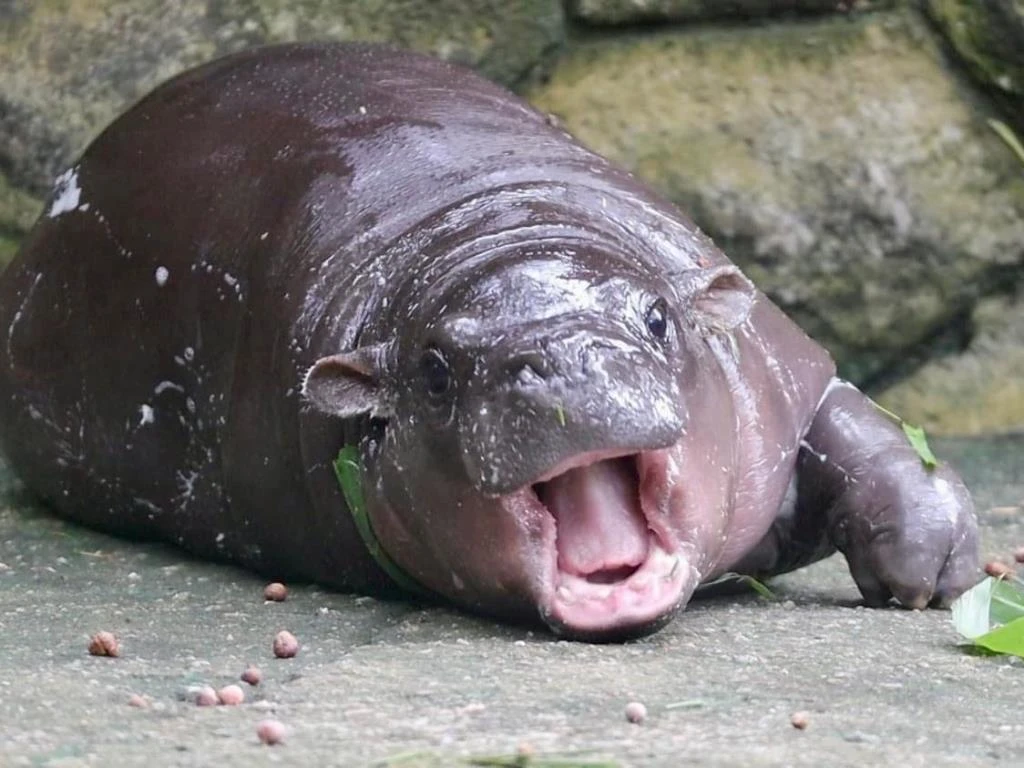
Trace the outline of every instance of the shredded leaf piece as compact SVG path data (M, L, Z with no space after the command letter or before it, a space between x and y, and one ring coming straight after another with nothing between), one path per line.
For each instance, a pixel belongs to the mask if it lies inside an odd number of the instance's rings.
M921 427L910 424L893 412L873 400L873 405L881 412L899 425L925 467L930 470L934 470L939 464L938 460L932 451L927 441L925 430Z
M360 457L357 446L347 445L342 448L333 464L335 474L358 531L369 554L397 585L403 589L419 596L425 596L429 594L425 589L403 571L388 555L382 547L373 530L367 513L362 488Z
M732 572L728 572L709 582L705 582L700 585L703 588L733 581L737 581L748 586L763 598L771 600L776 599L775 593L760 581L749 575Z
M559 403L555 408L557 419L561 427L566 427L566 418L565 414L564 409Z
M952 606L954 628L971 642L971 647L981 648L994 653L1015 655L1024 657L1024 582L1017 578L999 579L988 577L956 600Z
M911 425L904 421L901 421L901 428L925 466L929 469L935 469L938 465L938 461L928 444L924 429L917 426Z
M993 119L989 119L988 124L1019 158L1022 163L1024 163L1024 147L1012 129L1004 123L998 120Z
M995 653L1014 655L1024 657L1024 619L1018 619L1007 624L1001 626L973 640L975 644Z

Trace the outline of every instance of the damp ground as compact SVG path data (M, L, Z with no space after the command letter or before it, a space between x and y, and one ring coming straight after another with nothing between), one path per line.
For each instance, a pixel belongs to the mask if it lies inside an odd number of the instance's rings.
M191 560L173 548L120 541L62 522L35 505L4 468L0 537L0 766L443 766L527 752L538 767L561 759L567 765L670 766L955 766L1024 764L1024 720L1020 715L1024 660L974 656L960 648L947 612L864 609L840 556L773 582L775 601L744 594L698 600L665 630L637 642L605 646L563 642L538 629L503 626L446 609L335 593L313 586L294 585L286 602L265 603L262 580L241 570ZM940 442L940 454L957 465L974 491L980 512L984 556L1006 555L1024 541L1024 437ZM198 707L188 699L195 686L232 684L249 663L261 667L263 680L240 706ZM86 654L90 634L110 629L121 639L122 655L114 660ZM272 717L287 726L287 740L274 748L259 745L255 726ZM295 633L302 647L294 659L274 659L271 640L281 628ZM633 700L645 704L648 716L640 725L627 722L624 709ZM146 709L127 705L132 693L147 699ZM806 730L790 724L795 712L805 713Z

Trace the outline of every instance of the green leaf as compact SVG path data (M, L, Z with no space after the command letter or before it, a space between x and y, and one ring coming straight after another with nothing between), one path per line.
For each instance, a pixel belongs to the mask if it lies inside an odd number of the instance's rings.
M962 635L970 640L973 646L991 652L1024 656L1024 583L1017 579L997 579L988 577L963 594L952 604L952 618L955 629Z
M760 581L749 575L732 572L728 572L709 582L705 582L700 585L702 588L735 581L745 584L762 597L768 599L776 599L776 594Z
M1024 147L1011 128L1001 121L993 119L989 119L988 124L1019 158L1022 164L1024 164Z
M935 469L938 465L938 461L928 444L924 429L901 420L901 426L903 431L924 465L929 469Z
M990 578L986 578L957 598L951 606L952 622L957 632L971 641L983 635L988 632L991 626L990 615L990 608L992 591L995 580Z
M565 414L564 409L561 404L555 405L556 416L560 426L564 428L566 425L566 418Z
M872 400L872 404L881 412L900 426L911 445L915 450L925 467L930 470L935 469L938 465L938 461L927 442L925 431L923 428L909 424L897 414Z
M990 613L991 621L996 624L1007 624L1024 617L1024 582L1015 579L993 579L994 584L992 590Z
M994 652L1024 657L1024 619L1018 619L999 627L986 634L974 639L975 644Z
M429 592L409 576L390 558L381 545L374 532L367 513L362 487L362 473L358 448L354 445L346 445L340 451L333 465L338 482L357 529L369 554L397 585L407 591L420 596L427 596Z

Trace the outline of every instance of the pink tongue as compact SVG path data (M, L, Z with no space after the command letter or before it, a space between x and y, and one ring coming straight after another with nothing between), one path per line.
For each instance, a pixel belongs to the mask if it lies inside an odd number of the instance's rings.
M645 519L639 508L637 484L634 473L634 459L630 458L607 460L560 474L540 488L541 499L557 521L558 566L561 570L583 577L597 572L639 566L646 557L650 538Z

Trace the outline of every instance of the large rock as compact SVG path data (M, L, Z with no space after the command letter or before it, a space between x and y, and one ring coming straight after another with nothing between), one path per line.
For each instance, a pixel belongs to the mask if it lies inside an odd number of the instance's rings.
M810 24L675 32L631 38L605 37L578 42L563 58L547 84L531 91L534 102L557 115L585 142L636 171L689 211L762 288L837 356L843 373L864 384L880 382L909 354L919 355L934 344L969 345L971 329L963 321L979 297L1024 273L1024 177L1017 159L985 123L986 108L953 74L925 24L908 10Z
M675 21L697 21L724 18L776 17L795 14L842 12L869 10L892 6L898 0L570 0L570 8L573 16L591 24L600 25L632 24L666 20Z
M0 179L0 253L25 232L24 196L32 195L31 210L37 211L52 180L116 114L162 81L183 70L229 52L262 43L314 39L387 41L469 64L495 80L513 86L527 76L562 42L564 31L560 0L524 0L514 3L496 3L489 0L372 0L356 3L333 0L75 0L7 0L0 7L0 159L7 180ZM5 203L13 195L13 208Z
M971 321L976 330L966 350L959 354L938 357L929 361L908 378L883 393L879 402L908 419L926 422L933 431L956 434L978 434L1019 430L1024 424L1024 290L1015 297L996 296L983 300L973 310Z
M930 13L968 69L983 83L1006 92L1014 97L1018 109L1024 108L1024 0L927 0L926 5Z

